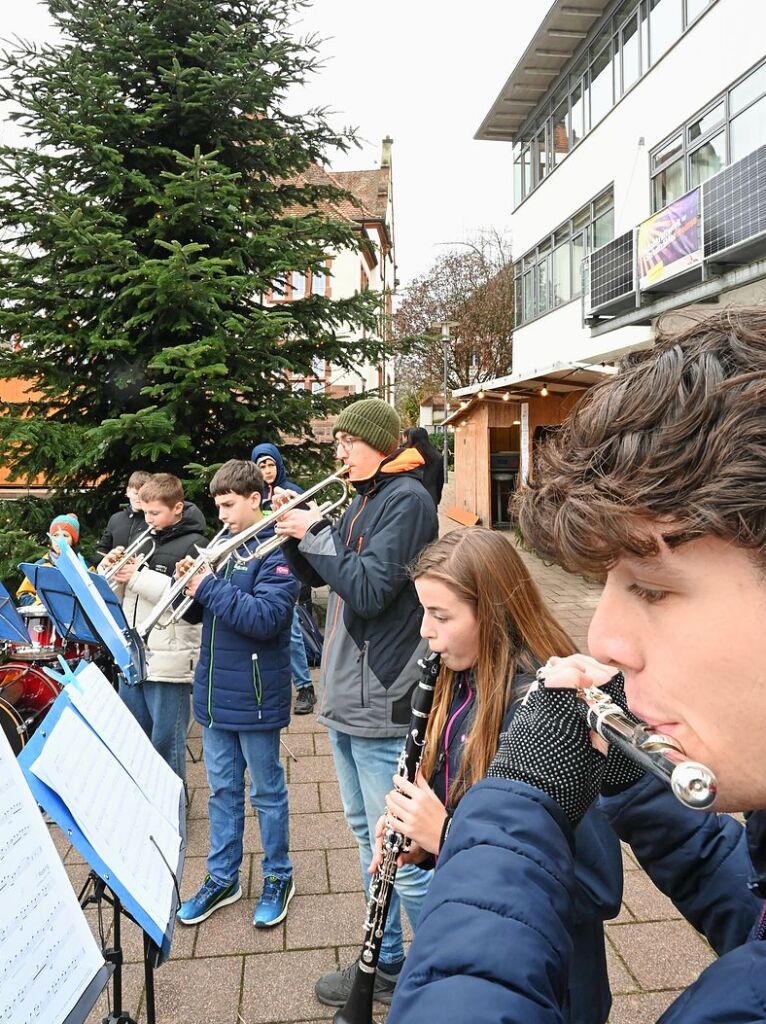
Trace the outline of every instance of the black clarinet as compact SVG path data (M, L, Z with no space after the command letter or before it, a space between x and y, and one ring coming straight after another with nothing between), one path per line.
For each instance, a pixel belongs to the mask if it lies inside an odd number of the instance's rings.
M354 981L346 1003L333 1017L334 1024L373 1024L372 1009L375 979L385 925L394 888L398 857L410 848L411 840L393 829L387 829L384 836L382 864L371 881L365 922L363 944ZM422 757L427 725L433 702L435 685L440 667L440 654L432 653L418 662L422 674L412 698L412 712L408 732L398 765L397 774L409 781L414 781Z

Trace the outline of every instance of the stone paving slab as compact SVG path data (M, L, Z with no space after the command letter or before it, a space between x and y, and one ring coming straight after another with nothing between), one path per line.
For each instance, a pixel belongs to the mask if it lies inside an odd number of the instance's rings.
M269 931L252 928L252 912L261 887L261 847L256 817L247 803L242 880L243 900L221 910L197 927L176 927L170 961L155 973L157 1024L309 1024L331 1020L334 1011L317 1001L312 988L319 975L349 962L358 954L365 911L357 847L344 819L327 736L313 714L294 718L284 738L297 760L282 751L289 787L291 844L297 891L285 923ZM664 896L657 892L624 846L625 896L619 916L606 925L608 969L614 997L610 1024L651 1024L689 981L714 958L711 950ZM522 552L549 603L583 650L589 620L598 598L599 586L542 563L529 553ZM206 778L202 761L188 760L190 799L188 819L189 844L181 894L185 897L194 892L204 876L208 839ZM140 934L134 925L124 924L124 1006L139 1024L146 1022ZM50 830L77 892L87 876L87 868L56 827ZM199 728L194 726L189 737L190 754L201 757ZM107 1010L104 996L89 1018L89 1024L99 1024ZM384 1023L387 1008L375 1004L375 1019ZM98 915L89 907L86 915L96 933ZM111 915L106 914L106 936L110 935Z

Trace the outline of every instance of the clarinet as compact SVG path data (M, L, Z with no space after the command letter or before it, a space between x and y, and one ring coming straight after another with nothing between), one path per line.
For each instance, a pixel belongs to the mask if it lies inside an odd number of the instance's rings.
M364 928L364 937L356 975L346 1003L333 1017L334 1024L373 1024L372 1009L375 979L385 925L392 896L397 869L397 858L411 847L411 839L392 829L387 829L384 836L382 864L371 881ZM436 680L440 669L440 654L432 653L418 662L422 674L412 698L412 712L408 732L398 765L397 774L410 782L414 781L422 756L428 719L432 708Z

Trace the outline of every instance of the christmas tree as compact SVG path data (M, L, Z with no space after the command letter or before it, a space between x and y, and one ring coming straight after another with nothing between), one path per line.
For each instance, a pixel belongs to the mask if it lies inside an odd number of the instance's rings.
M269 305L265 300L273 283L291 271L327 273L326 255L362 244L351 220L332 215L347 194L311 169L353 144L353 132L333 128L323 108L296 115L288 111L289 92L318 70L317 38L299 38L294 27L304 0L47 0L62 42L39 47L19 41L0 57L1 93L29 144L0 149L0 377L28 380L26 399L0 408L0 459L17 476L43 475L95 527L113 507L133 467L173 472L193 483L196 468L247 455L253 442L307 434L310 420L332 409L325 395L291 391L287 370L309 376L315 357L345 368L380 354L376 297L362 293L344 301L313 294L299 301Z

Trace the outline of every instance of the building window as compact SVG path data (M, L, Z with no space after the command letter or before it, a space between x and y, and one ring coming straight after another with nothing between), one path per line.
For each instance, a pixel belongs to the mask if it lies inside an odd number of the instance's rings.
M611 44L608 44L596 57L591 67L590 76L591 125L595 126L611 108L614 102L613 87L613 75L611 51Z
M306 274L299 271L293 271L291 277L291 287L292 285L291 298L295 300L303 299L306 294Z
M738 160L761 146L766 139L766 96L764 96L731 121L730 131L731 162Z
M725 133L722 132L710 139L692 153L689 158L689 188L693 188L705 181L726 166L726 154Z
M312 373L315 378L323 379L326 375L326 363L324 357L312 357Z
M311 295L325 296L325 288L327 279L325 275L316 271L312 271L311 278Z
M619 50L621 58L621 79L619 85L621 95L639 78L641 66L639 48L638 15L634 14L621 29Z
M690 119L651 153L653 212L706 181L731 163L740 159L766 143L766 61L749 72Z
M289 275L285 274L279 276L272 281L271 290L271 301L276 302L285 300L288 295L288 289Z
M592 250L612 240L614 233L614 211L613 188L611 187L581 209L515 263L514 269L515 301L515 325L520 326L578 297L582 290L582 259Z
M667 51L715 0L625 0L612 6L574 56L567 69L552 86L544 105L534 113L518 135L514 153L513 201L515 209L558 166L590 130L598 124L614 105Z
M652 64L656 63L681 35L683 31L683 0L649 0L649 36L650 56Z

